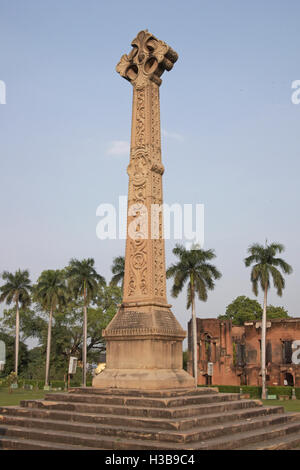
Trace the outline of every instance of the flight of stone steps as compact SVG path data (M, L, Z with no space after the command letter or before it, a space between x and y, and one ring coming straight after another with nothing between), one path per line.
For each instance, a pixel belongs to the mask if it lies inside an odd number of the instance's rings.
M263 407L259 401L241 399L238 394L218 393L215 388L199 388L195 390L182 391L176 390L171 391L105 390L86 388L75 388L66 393L48 393L44 400L29 400L21 402L19 407L0 407L0 449L89 450L93 449L114 450L161 450L264 449L290 449L300 446L300 413L285 413L283 407Z

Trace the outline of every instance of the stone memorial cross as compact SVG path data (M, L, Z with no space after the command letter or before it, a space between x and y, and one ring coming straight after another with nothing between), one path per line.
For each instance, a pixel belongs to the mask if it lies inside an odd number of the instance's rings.
M94 379L93 386L99 388L106 387L146 389L192 388L194 383L193 378L182 369L182 342L186 334L171 311L166 296L166 282L165 251L163 233L163 217L161 207L163 202L162 189L162 177L164 170L161 159L161 145L159 89L162 82L161 76L165 70L170 71L178 58L177 53L163 41L159 40L146 30L140 31L132 43L132 51L127 55L123 55L116 68L117 72L133 85L132 129L131 134L130 163L127 170L129 177L127 231L123 300L118 312L103 332L106 343L106 352L107 362L106 369Z

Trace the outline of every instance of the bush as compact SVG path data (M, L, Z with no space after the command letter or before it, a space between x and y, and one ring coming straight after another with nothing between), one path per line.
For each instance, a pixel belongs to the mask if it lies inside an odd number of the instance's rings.
M251 398L256 398L254 399L261 398L262 387L258 386L242 386L220 385L213 385L210 387L217 387L220 393L238 393L249 394ZM292 395L292 391L293 387L287 386L268 386L267 389L269 395L275 395L279 398L279 395L288 395L291 399ZM295 392L296 398L300 400L300 387L296 387ZM199 385L199 387L206 387L206 385Z
M14 373L16 372L11 372L10 374L0 380L0 387L11 387L12 385L13 384L18 383L16 374Z
M258 386L241 386L242 393L251 395L250 396L250 398L261 398L262 388Z
M22 379L19 381L19 385L23 387L25 384L28 385L32 385L34 389L41 389L41 391L44 387L44 382L43 380L29 379Z
M228 385L198 385L198 387L213 387L218 388L220 393L240 393L240 386Z
M65 382L61 380L52 380L54 381L50 381L51 388L59 388L64 389L65 385Z
M221 385L219 386L217 386L219 390L220 393L240 393L240 388L239 386Z
M289 386L269 386L271 387L267 387L268 393L270 395L277 395L278 398L279 396L280 395L288 395L290 398L292 395L292 391L293 387Z

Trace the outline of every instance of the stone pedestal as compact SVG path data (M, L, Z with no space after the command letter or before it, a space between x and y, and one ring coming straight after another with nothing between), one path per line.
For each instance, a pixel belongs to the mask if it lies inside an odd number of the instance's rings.
M93 387L102 388L143 389L155 390L189 388L194 387L194 380L187 372L182 369L182 343L185 333L169 308L157 307L156 310L153 305L144 307L145 311L124 310L122 306L104 333L107 343L107 368L93 380Z

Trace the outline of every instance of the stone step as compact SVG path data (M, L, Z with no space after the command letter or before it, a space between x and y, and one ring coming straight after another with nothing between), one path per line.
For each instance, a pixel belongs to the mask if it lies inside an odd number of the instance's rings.
M261 416L283 413L284 407L255 407L228 411L190 418L165 419L159 418L147 418L136 416L84 413L86 414L67 411L60 411L37 408L11 407L0 407L0 415L17 416L48 420L58 420L58 421L95 424L108 424L128 427L131 428L154 428L164 430L185 431L189 429L227 422L248 419Z
M254 430L256 432L261 429L265 430L272 426L283 425L293 420L292 417L288 417L285 413L272 414L253 418L249 418L242 420L200 428L196 428L191 432L187 433L185 441L188 442L197 442L208 441L218 437L239 435L246 432L250 432ZM300 427L300 415L298 418Z
M49 443L41 441L35 440L37 441L21 438L1 436L0 434L0 450L96 450L93 448L85 448L87 447L69 445L56 443Z
M71 393L55 393L55 401L97 404L102 404L126 406L132 406L146 408L154 407L157 408L168 408L193 405L215 403L240 399L239 394L219 393L213 393L202 396L201 395L191 395L182 397L160 398L140 397L126 396L94 395ZM53 400L53 394L46 394L45 400L52 402Z
M21 407L0 407L0 437L7 448L23 448L27 446L26 441L35 445L47 445L49 449L56 446L88 448L111 450L161 450L234 449L278 439L282 440L284 436L298 435L300 431L300 414L296 413L285 414L282 407L263 407L259 400L241 400L238 394L219 394L212 390L208 393L191 391L179 395L176 391L168 393L150 393L142 394L129 391L125 394L117 393L110 394L108 390L95 393L76 389L70 393L48 394L46 400L23 401Z
M265 441L261 441L243 446L237 450L247 450L245 451L252 450L289 450L297 448L300 449L300 432L294 433L290 435L286 434L282 436L272 439Z
M47 442L50 448L52 448L53 443L61 443L74 446L81 446L83 450L93 449L102 450L166 450L166 445L157 441L139 441L132 439L123 439L119 437L109 436L98 436L88 435L59 431L45 430L12 426L1 425L0 432L0 438L2 434L5 437L7 445L13 440L19 439L23 442L25 440L29 440L33 442ZM167 446L170 449L184 449L184 446L173 443Z
M149 397L164 398L186 396L193 395L200 395L215 394L219 391L217 387L201 387L190 389L166 390L147 390L125 389L107 388L109 389L99 389L91 387L74 387L69 389L68 393L82 393L92 395L110 395L121 396L144 397Z
M178 429L183 430L187 430L196 427L201 427L213 425L221 423L236 421L241 420L247 420L256 417L274 414L280 414L284 412L284 407L279 406L277 407L260 407L244 408L235 410L225 411L221 413L214 413L192 418L182 419L179 421L179 425Z
M20 439L20 446L24 441L39 442L47 442L49 448L53 448L53 443L67 444L63 447L71 446L80 446L84 449L123 450L198 450L235 449L241 449L248 443L260 443L264 441L279 438L283 441L290 440L292 433L296 433L297 437L291 442L293 447L298 444L298 436L300 432L300 422L292 422L284 424L270 426L266 429L254 430L221 438L220 437L209 440L205 442L180 443L130 439L111 436L98 436L79 434L69 432L35 429L1 425L1 434L5 437L7 448L9 448L10 442L14 442L14 448L18 448L17 446L16 439Z
M28 417L7 415L2 414L1 419L0 432L2 425L9 426L23 427L33 429L44 429L56 431L64 431L67 433L75 433L96 436L111 436L129 439L159 441L167 443L186 443L203 441L220 436L226 435L226 436L255 429L257 430L268 427L273 425L284 424L290 421L294 416L281 413L283 414L274 414L256 417L243 420L210 426L198 427L185 431L179 430L160 430L153 428L136 428L117 425L92 424L44 419L40 419Z
M261 407L261 402L253 400L235 400L194 406L167 408L146 408L130 406L107 405L107 404L98 405L76 402L72 402L36 400L27 400L20 402L21 407L50 410L62 411L66 411L85 414L106 414L118 416L122 416L158 418L173 419L204 416L214 413L220 413L243 409Z
M295 421L291 417L290 422L284 424L274 425L267 428L257 429L251 431L230 435L226 437L218 437L214 439L211 439L205 442L200 442L196 444L198 450L231 450L235 449L237 450L242 449L246 446L281 437L285 439L289 435L293 433L300 433L300 425L299 416L295 416Z

